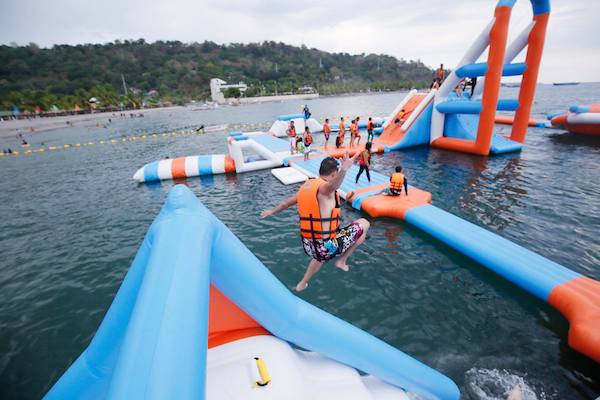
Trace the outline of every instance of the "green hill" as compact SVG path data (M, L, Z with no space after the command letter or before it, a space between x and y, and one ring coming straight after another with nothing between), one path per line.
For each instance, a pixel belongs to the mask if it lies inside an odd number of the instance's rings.
M313 86L322 94L342 93L363 90L392 90L414 87L423 87L429 84L433 71L419 61L407 61L384 55L335 53L271 42L221 45L211 42L185 44L177 41L147 43L142 39L135 41L118 41L106 44L56 45L48 49L32 44L20 47L0 45L0 109L10 109L13 105L31 110L38 104L44 111L55 105L62 109L71 109L75 103L85 106L89 97L97 97L103 106L118 105L120 101L132 106L143 101L165 101L177 103L209 98L209 79L216 77L232 82L244 81L250 86L246 96L268 95L276 92L293 92L303 85ZM135 94L123 99L121 73ZM154 90L154 96L150 98L144 95Z

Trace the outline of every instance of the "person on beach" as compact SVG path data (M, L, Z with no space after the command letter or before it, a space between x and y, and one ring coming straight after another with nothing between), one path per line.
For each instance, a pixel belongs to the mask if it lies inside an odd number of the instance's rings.
M294 122L295 121L291 120L289 126L287 130L287 134L290 140L290 154L293 155L295 150L297 149L296 144L296 132Z
M350 158L346 152L340 166L337 160L331 157L325 158L321 163L319 171L319 178L309 179L302 185L297 193L286 199L274 208L262 211L260 217L265 218L297 204L300 223L300 232L305 253L312 258L301 281L295 287L296 291L301 291L307 288L310 280L320 269L324 263L339 256L334 266L346 272L350 269L346 262L357 247L365 241L370 224L366 219L361 218L340 229L341 203L337 192L347 172L355 161L359 153Z
M375 126L374 122L372 121L372 117L369 117L368 120L367 127L367 131L368 135L367 138L367 142L372 142L373 140L373 134Z
M306 126L303 135L304 157L304 161L306 161L309 159L310 147L313 141L313 139L308 126Z
M329 123L329 119L327 118L326 118L322 129L324 134L325 140L325 147L327 147L329 138L330 138L331 130Z

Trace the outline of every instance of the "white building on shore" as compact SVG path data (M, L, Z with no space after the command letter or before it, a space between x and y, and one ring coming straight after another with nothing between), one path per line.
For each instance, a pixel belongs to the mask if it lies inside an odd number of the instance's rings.
M237 84L227 84L227 82L221 79L217 78L210 79L210 84L211 96L212 100L218 103L225 103L226 101L224 96L223 91L229 88L235 88L239 89L242 94L247 90L247 86L244 82L240 82Z

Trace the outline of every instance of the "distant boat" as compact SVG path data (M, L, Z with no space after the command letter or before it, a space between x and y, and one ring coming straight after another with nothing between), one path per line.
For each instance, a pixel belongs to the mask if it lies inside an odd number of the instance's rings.
M552 84L555 86L563 86L578 85L581 83L579 82L556 82Z
M521 84L517 82L518 83L501 83L501 86L506 87L513 88L520 87Z

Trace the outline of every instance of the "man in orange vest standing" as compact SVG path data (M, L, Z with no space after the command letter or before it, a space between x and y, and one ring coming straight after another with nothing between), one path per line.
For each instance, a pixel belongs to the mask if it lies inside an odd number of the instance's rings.
M370 225L366 219L361 218L340 229L340 217L341 211L340 198L337 192L347 172L354 163L360 152L357 152L351 159L346 152L340 166L335 158L327 157L321 162L318 178L309 179L302 185L297 193L283 201L273 209L265 210L261 213L261 217L265 218L297 204L300 222L300 232L305 253L312 258L302 279L296 286L296 291L301 291L307 288L309 281L325 262L339 256L335 263L336 267L347 272L349 268L346 262L348 258L365 239Z
M438 83L442 84L440 83L444 80L445 74L443 64L440 64L440 67L437 69L436 74L436 78L438 79Z

